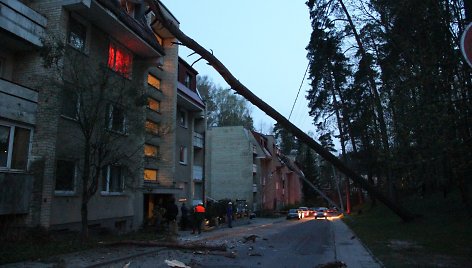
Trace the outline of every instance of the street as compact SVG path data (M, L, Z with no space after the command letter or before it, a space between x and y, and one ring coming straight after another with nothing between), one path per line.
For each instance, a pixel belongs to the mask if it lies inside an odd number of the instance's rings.
M223 227L200 236L190 235L184 235L179 238L182 242L198 241L210 244L226 244L229 252L235 252L235 258L219 255L214 255L201 251L184 251L160 249L155 252L132 259L123 260L107 267L122 267L129 263L129 268L136 267L168 267L165 261L177 260L192 267L312 267L337 261L343 261L350 267L382 267L359 245L355 245L355 250L350 248L344 250L343 247L350 246L352 240L356 240L351 233L337 227L345 225L339 220L315 220L311 217L300 220L281 220L264 224L255 224L243 225L232 229ZM244 239L255 234L255 242ZM339 229L342 233L336 233ZM348 237L338 237L343 235Z

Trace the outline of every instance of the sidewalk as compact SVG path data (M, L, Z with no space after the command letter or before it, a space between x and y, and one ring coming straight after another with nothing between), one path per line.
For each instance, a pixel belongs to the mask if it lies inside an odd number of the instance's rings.
M0 267L15 268L23 268L27 267L42 268L67 267L107 267L114 263L145 255L156 254L162 248L156 247L145 248L134 246L121 246L119 247L108 247L95 249L67 254L50 258L48 263L41 261L15 263L2 266ZM334 240L336 260L346 263L348 267L383 267L375 258L354 235L350 229L340 220L332 220L332 236ZM218 238L228 234L228 227L224 224L217 227L207 227L203 229L201 234L191 234L191 231L179 231L177 241L184 242L201 241ZM282 216L281 218L270 218L240 219L233 221L233 225L232 232L242 231L238 227L248 226L253 227L275 224L286 221Z

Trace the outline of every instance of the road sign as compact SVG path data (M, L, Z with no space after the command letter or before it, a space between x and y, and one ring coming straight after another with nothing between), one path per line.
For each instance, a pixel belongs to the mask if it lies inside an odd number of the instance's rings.
M472 67L472 23L469 23L463 33L461 38L461 42L460 44L462 53L467 63Z

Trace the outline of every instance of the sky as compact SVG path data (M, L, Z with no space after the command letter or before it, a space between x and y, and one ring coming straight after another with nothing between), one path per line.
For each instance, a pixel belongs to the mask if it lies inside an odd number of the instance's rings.
M309 41L311 30L308 9L305 4L306 0L246 0L232 1L210 0L161 0L164 4L178 20L182 31L209 51L212 50L214 54L229 70L235 77L253 93L280 113L303 131L308 132L316 132L308 113L307 102L305 97L309 86L309 81L303 78L308 64L306 47ZM251 104L255 130L268 134L275 121ZM209 76L214 83L225 88L230 88L224 80L213 68L202 60L192 65L200 74ZM179 50L179 56L191 64L198 59L198 55L189 56L193 51L181 46ZM293 113L290 115L294 103Z

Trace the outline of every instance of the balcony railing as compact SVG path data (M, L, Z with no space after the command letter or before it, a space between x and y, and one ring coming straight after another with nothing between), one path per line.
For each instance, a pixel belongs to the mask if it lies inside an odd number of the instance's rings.
M41 38L43 38L45 28L47 24L47 19L43 16L19 1L15 0L11 0L7 1L0 1L0 27L23 40L37 46L42 46Z
M0 188L0 215L21 214L27 214L30 206L30 199L33 189L33 176L28 174L16 173L0 173L0 185L3 185Z
M193 146L199 148L204 148L204 138L202 134L195 132L193 134Z
M201 166L193 166L193 180L197 182L201 182L203 179L203 167Z
M27 123L32 125L36 124L36 116L38 96L38 92L26 87L16 84L4 79L0 79L0 113L2 116L11 120Z

